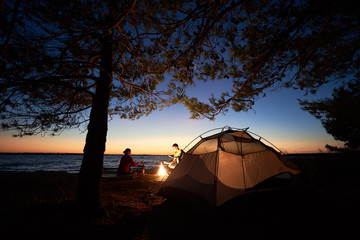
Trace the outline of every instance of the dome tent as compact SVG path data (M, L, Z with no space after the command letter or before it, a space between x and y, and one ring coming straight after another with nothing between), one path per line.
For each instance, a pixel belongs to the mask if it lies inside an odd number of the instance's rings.
M186 192L197 195L212 205L219 206L232 199L244 193L248 189L269 178L282 173L296 174L300 173L298 167L273 148L263 143L264 139L246 129L236 129L228 127L223 127L221 131L210 136L204 137L204 135L217 129L212 130L205 133L194 139L185 149L185 155L182 160L172 172L162 186L159 192L162 196L170 198L174 194L178 194L182 192ZM260 137L256 140L252 135ZM186 151L189 145L189 150Z

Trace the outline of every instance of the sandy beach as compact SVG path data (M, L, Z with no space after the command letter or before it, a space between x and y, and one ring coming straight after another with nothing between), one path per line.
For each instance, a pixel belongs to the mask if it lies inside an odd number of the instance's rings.
M161 197L157 193L163 181L155 174L156 170L148 171L143 175L134 174L130 177L111 177L112 172L106 173L102 179L101 192L102 205L106 213L104 217L88 220L77 211L76 202L77 175L64 172L45 172L23 173L0 172L1 201L0 208L1 218L1 233L15 239L61 239L65 238L94 239L109 237L118 239L155 239L212 238L219 237L225 239L236 236L240 239L265 239L271 238L291 239L317 237L324 239L328 237L345 239L350 236L356 236L359 223L359 181L356 169L360 164L351 162L352 169L348 169L348 163L336 164L337 175L333 174L335 167L328 163L316 170L305 169L304 174L297 182L277 187L270 181L216 209L191 204Z

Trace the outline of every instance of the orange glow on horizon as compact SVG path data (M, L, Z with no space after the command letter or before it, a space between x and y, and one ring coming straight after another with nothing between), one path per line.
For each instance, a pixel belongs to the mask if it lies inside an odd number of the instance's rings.
M63 135L53 137L47 136L43 137L39 136L12 137L11 134L0 134L0 152L21 153L83 153L83 149L85 144L85 134L70 135L64 133ZM146 154L151 155L166 155L173 154L172 144L177 142L182 150L184 147L196 137L194 133L194 136L168 136L170 137L155 136L149 137L148 135L140 136L135 136L131 138L123 138L108 137L105 154L123 154L123 151L127 148L132 149L132 153L136 155ZM325 148L325 144L340 145L337 142L326 139L295 139L285 138L281 139L276 137L268 140L283 152L286 153L311 153L328 152Z
M14 137L8 137L0 136L0 152L21 153L82 153L83 146L83 142L79 141L79 139L64 138L58 137L46 137L36 136Z

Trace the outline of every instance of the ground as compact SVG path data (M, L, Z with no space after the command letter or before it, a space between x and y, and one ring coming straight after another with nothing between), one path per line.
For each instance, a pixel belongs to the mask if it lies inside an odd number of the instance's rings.
M93 219L87 219L78 210L75 203L77 183L77 175L64 172L0 173L0 189L2 194L0 205L0 231L5 236L10 236L15 239L61 239L65 238L92 239L114 238L119 239L160 239L211 238L220 237L224 239L236 236L240 239L267 239L271 237L285 239L317 237L324 239L328 237L345 239L357 235L360 196L358 171L359 167L358 161L336 163L326 160L317 161L302 160L303 173L298 179L290 184L278 185L277 181L269 181L218 208L195 205L161 197L157 193L163 182L154 171L128 177L103 177L101 188L101 201L105 212L104 216Z

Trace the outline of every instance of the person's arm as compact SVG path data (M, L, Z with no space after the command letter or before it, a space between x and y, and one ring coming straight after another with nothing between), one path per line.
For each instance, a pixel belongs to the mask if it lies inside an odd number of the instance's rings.
M135 163L135 166L137 166L141 164L145 164L144 163L142 160L141 162Z
M132 157L130 155L129 157L129 161L131 166L137 166L134 161Z

